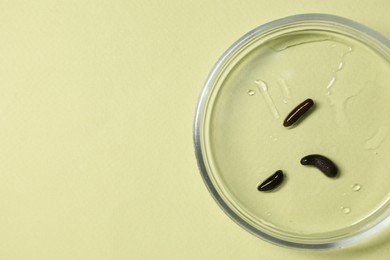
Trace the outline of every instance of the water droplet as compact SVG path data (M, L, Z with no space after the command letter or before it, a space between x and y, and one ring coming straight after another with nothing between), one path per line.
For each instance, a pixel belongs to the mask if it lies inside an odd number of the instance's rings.
M390 127L386 126L382 126L384 127L380 127L375 134L365 141L364 147L368 150L373 150L379 147L387 137L390 131Z
M270 212L266 212L266 215L269 216L272 214Z
M348 207L341 207L343 213L345 214L349 214L351 211L352 210Z
M255 80L254 82L258 87L261 91L266 92L268 91L268 87L266 83L264 81L260 80Z
M289 102L287 101L291 99L291 93L290 86L286 83L285 79L280 77L281 78L277 78L277 82L282 93L283 97L283 103L287 104Z
M360 190L361 189L361 185L359 184L355 184L351 185L352 190L356 192Z
M348 50L344 51L339 58L338 64L334 66L332 75L327 85L324 93L326 96L330 105L334 111L335 115L335 119L336 123L340 126L340 129L344 132L348 132L348 122L347 117L345 113L345 105L344 107L345 99L343 93L336 95L338 88L337 83L339 80L341 71L348 67L347 59L347 55L352 51L351 47L348 47Z
M335 76L333 77L332 78L329 82L326 88L329 90L328 93L334 84L336 80L336 77Z
M274 142L278 141L278 138L274 136L272 136L271 134L270 139Z
M312 36L298 37L294 37L292 36L288 37L284 37L271 46L271 48L275 51L279 52L295 46L298 46L304 44L308 44L318 42L328 41L329 40L333 38L329 36L325 36L313 35Z
M342 62L340 62L335 72L340 71L343 67L344 63Z
M260 80L253 81L257 86L265 101L270 110L271 114L273 115L275 119L278 119L280 116L278 111L268 90L268 86L267 85L264 81Z
M251 96L255 95L255 91L251 90L247 90L249 91L247 92L249 96Z

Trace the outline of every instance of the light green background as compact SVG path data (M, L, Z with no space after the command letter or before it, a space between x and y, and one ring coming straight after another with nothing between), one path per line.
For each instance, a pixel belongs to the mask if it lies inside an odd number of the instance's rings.
M0 1L0 259L198 259L388 259L390 254L389 229L374 238L356 246L340 250L320 252L302 251L277 247L261 240L246 232L227 217L214 202L202 181L195 161L192 140L192 128L195 106L204 81L217 59L234 41L253 28L266 22L293 14L315 12L335 14L358 21L390 37L390 1L326 0L306 0L296 1L276 0L230 1L121 1L117 0L95 1L78 0L70 1Z

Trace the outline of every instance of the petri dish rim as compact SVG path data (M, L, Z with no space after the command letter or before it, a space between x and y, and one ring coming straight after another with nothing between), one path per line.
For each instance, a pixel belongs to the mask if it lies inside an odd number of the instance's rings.
M218 79L230 60L234 58L237 54L245 45L249 44L259 36L263 35L276 28L282 28L290 25L295 26L304 23L330 24L336 27L347 28L356 34L356 38L362 37L372 39L385 47L390 49L390 41L379 33L369 28L354 21L334 15L324 14L300 14L276 20L262 25L247 33L237 41L223 54L214 67L208 77L205 83L198 102L196 110L193 131L193 138L195 149L195 153L201 175L209 191L217 203L228 216L249 232L270 242L278 245L303 249L328 249L344 247L369 237L390 224L390 218L386 216L379 220L373 226L346 237L340 239L336 238L330 238L329 241L311 243L310 241L304 242L297 242L287 239L277 237L257 228L248 221L235 212L229 204L220 193L221 192L215 183L209 173L207 165L207 156L203 141L203 124L210 95L212 94L214 84Z

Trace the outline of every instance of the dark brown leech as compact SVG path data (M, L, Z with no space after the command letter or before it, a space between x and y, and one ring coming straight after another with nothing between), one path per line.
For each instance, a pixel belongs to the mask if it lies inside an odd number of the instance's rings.
M330 177L334 177L337 175L338 171L337 167L331 160L324 156L316 154L312 154L304 157L300 161L302 165L309 165L314 166L324 173L326 176Z
M277 171L258 186L258 190L261 191L268 191L272 190L276 188L282 183L284 176L282 170L279 170Z
M288 127L292 125L301 117L312 107L313 107L314 103L312 99L309 98L307 99L301 103L290 112L285 119L283 123L284 127Z

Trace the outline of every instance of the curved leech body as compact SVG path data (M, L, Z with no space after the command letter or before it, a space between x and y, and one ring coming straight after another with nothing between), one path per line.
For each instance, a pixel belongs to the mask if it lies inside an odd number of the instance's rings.
M337 166L328 158L324 156L317 154L311 154L313 155L308 155L304 157L300 161L302 165L306 165L313 166L317 168L327 176L332 178L337 176L338 170Z

